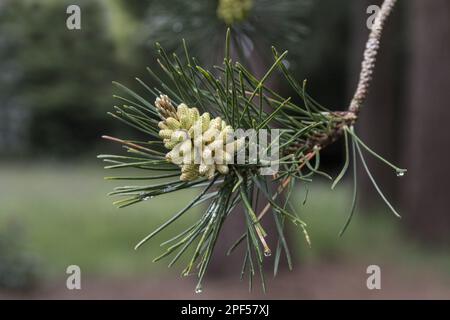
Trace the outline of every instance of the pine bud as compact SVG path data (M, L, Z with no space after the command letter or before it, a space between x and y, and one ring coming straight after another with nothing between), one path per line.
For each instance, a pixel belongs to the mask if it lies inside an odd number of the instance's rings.
M213 160L212 155L212 150L207 147L205 147L202 154L202 159L204 162L204 163L209 165L214 163Z
M202 133L203 133L202 129L202 125L201 121L196 121L193 126L190 128L188 132L191 139L197 139L202 137ZM200 140L202 140L201 138Z
M208 165L204 163L203 163L199 165L199 169L198 170L200 175L205 175L209 170L210 166L211 166L213 165Z
M156 98L155 105L155 106L160 114L163 118L173 117L176 118L176 110L171 101L167 95L160 95L160 97Z
M218 137L220 133L218 129L217 128L213 126L214 127L211 127L203 133L203 140L205 143L209 143L213 141ZM211 123L212 125L212 122Z
M206 131L210 126L210 117L209 113L204 113L200 118L202 129L202 133Z
M219 131L222 129L222 119L219 117L216 118L210 121L210 123L209 127L212 128L213 128Z
M186 155L188 155L193 152L192 149L192 141L190 140L186 140L181 144L180 145L179 149L181 154Z
M228 174L230 170L228 164L232 163L235 153L245 145L245 140L241 139L234 141L234 129L219 117L211 119L210 114L206 112L200 116L198 109L194 108L189 108L186 104L182 103L175 109L171 103L170 99L166 96L161 95L155 103L158 110L165 120L158 123L160 130L159 134L162 139L166 148L170 150L166 156L167 161L179 165L181 169L180 181L191 181L201 176L211 179L215 176L216 171L222 174Z
M190 108L189 111L189 115L191 119L192 123L192 124L198 120L200 116L199 112L197 108Z
M224 141L219 139L214 141L209 144L208 144L207 148L211 149L212 151L216 152L220 150L223 151L225 146L224 145Z
M163 130L168 129L168 126L166 125L164 121L161 121L158 123L158 127Z
M196 165L194 164L186 164L182 166L181 171L183 173L187 173L195 171L197 171Z
M165 130L160 130L159 132L159 136L164 139L170 139L173 133L173 130L167 129L163 129Z
M194 170L193 170L181 174L180 179L182 181L190 181L194 180L199 176L198 171Z
M206 174L206 177L210 180L214 177L215 173L216 166L215 165L211 165L208 170Z
M181 125L179 121L174 118L170 117L166 119L166 125L170 128L168 129L176 130L181 128Z
M166 160L172 163L180 165L183 163L183 157L177 152L172 151L166 154Z
M174 148L179 142L170 140L169 139L166 143L165 141L164 147L165 145L165 148L170 149L170 150Z
M181 123L181 127L185 129L189 129L192 125L191 116L190 118L189 108L183 103L178 106L177 115L180 122Z
M229 152L221 150L217 150L214 157L215 162L219 164L227 164L232 162L233 158L232 154L229 153Z
M177 130L172 133L171 137L170 137L172 141L181 142L182 142L188 139L189 137L188 133L186 131L182 130Z
M226 165L216 165L217 172L218 170L220 173L225 175L229 173L229 167Z

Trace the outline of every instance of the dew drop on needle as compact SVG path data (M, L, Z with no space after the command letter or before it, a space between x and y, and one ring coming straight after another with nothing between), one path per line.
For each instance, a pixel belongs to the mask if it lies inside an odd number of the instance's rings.
M203 290L201 286L197 286L195 290L195 293L198 294L202 293L203 291Z

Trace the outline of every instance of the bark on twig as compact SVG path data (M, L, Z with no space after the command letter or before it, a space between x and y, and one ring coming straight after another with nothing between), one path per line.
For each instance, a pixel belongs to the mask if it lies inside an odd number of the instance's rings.
M367 96L375 67L377 55L380 47L380 41L385 23L391 12L397 0L385 0L375 20L365 48L361 71L358 86L349 107L349 111L354 113L356 115L359 113L361 105L363 104Z

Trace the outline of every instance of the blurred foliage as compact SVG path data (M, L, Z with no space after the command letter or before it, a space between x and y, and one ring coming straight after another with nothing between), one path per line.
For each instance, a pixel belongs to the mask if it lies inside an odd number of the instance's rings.
M0 13L0 28L3 45L0 49L0 69L8 68L14 75L8 79L9 94L16 104L25 106L30 115L30 121L28 134L31 151L49 154L75 154L84 150L98 138L98 127L108 128L108 124L104 119L104 110L111 105L111 93L110 84L114 74L114 47L106 26L100 1L77 1L82 7L82 31L71 31L66 28L66 8L72 1L22 1L6 0ZM5 92L0 92L0 100L4 99Z
M303 42L308 32L308 17L312 2L308 0L253 0L246 13L238 19L223 19L223 10L230 14L229 1L207 0L186 1L182 0L167 0L165 1L152 1L149 7L139 35L150 47L157 41L169 52L175 51L181 53L183 49L180 45L182 39L186 40L191 53L203 66L209 66L222 62L224 49L223 39L228 26L232 29L234 52L239 55L239 61L250 61L262 59L269 64L271 60L270 46L274 45L281 50L289 48L291 56L295 57L304 49ZM232 6L236 10L236 3ZM296 62L294 58L292 63Z
M170 195L151 200L151 206L136 206L126 211L117 211L105 196L112 184L103 180L104 172L97 167L88 166L80 164L68 164L48 163L44 165L33 165L25 167L12 164L0 166L0 204L0 226L7 225L9 220L13 220L27 228L23 230L26 236L26 242L21 240L22 247L17 251L12 246L9 252L29 251L35 253L42 265L40 269L44 277L64 277L67 266L74 264L79 265L84 275L91 275L95 276L148 274L148 272L162 272L166 267L160 264L153 264L152 260L161 250L158 244L152 244L138 251L132 250L137 242L160 223L164 222L169 214L183 206L195 195L194 191L178 193L175 199ZM193 222L202 208L200 207L179 223L174 225L170 232L163 232L158 239L166 239L171 233L180 231L184 226ZM28 181L27 185L28 195L25 202L22 198L24 181ZM1 227L0 235L4 233ZM0 249L0 259L3 254ZM8 271L13 266L9 264Z
M20 225L16 223L10 222L0 229L0 288L19 290L28 290L34 287L38 279L38 266L37 261L34 256L24 249L24 239L22 230Z
M146 9L154 2L159 0L112 0L115 2L121 7L136 20L141 21L146 14Z
M238 23L243 21L247 18L249 13L253 6L253 0L219 0L217 11L217 16L221 19L228 25L233 25L234 23Z
M118 80L128 86L134 75L143 76L146 66L154 67L153 45L158 40L171 51L180 44L182 38L186 38L190 51L205 64L222 62L223 55L223 39L227 24L218 17L219 0L201 0L190 1L174 0L108 0L82 0L75 2L82 8L82 31L69 31L66 27L66 8L73 1L39 0L22 1L5 0L0 3L0 107L4 112L0 124L0 143L2 156L13 155L14 149L1 141L7 139L10 145L18 140L2 134L11 126L20 128L20 138L24 144L25 155L41 156L82 155L90 151L99 141L99 136L105 133L112 134L119 130L114 122L103 116L113 103L111 95L111 80ZM323 104L333 106L342 100L346 65L342 63L345 49L336 51L336 47L345 47L345 27L342 22L347 9L346 5L335 6L330 0L318 0L312 5L311 0L285 0L279 1L255 0L246 20L232 25L235 45L242 52L233 51L255 64L252 68L262 68L264 57L263 52L270 53L270 45L289 50L289 68L297 75L306 76L314 85L310 86L313 94L320 89ZM328 37L329 31L339 36ZM21 113L22 117L14 117L14 113Z
M170 213L185 206L195 194L192 190L152 199L150 206L138 205L130 207L125 211L112 212L113 206L104 195L110 190L111 182L102 181L103 172L97 168L84 165L62 165L54 164L22 166L3 163L0 167L0 201L1 205L0 226L11 225L8 221L16 221L16 226L26 226L26 229L0 228L1 248L11 248L5 251L17 256L7 261L24 261L19 264L9 262L7 270L27 277L21 279L30 279L23 270L34 270L29 257L23 260L23 252L33 252L39 260L39 272L48 278L64 277L67 265L78 264L85 276L145 276L156 277L163 272L179 275L179 268L169 269L160 263L152 263L153 258L162 253L157 241L166 241L173 232L177 233L193 223L204 208L199 208L160 235L156 241L137 251L132 249L137 242L151 230L166 220ZM387 261L417 267L428 266L437 272L447 273L450 266L450 256L447 251L439 252L419 245L413 239L405 237L400 228L403 224L383 208L371 215L358 211L351 226L341 239L338 234L347 214L351 199L350 188L344 185L332 192L327 184L318 184L311 187L306 205L302 205L307 189L298 190L295 200L296 206L308 224L312 243L311 249L307 246L302 235L296 229L292 234L295 270L301 271L304 264L311 262L369 258L373 261ZM28 192L27 201L23 201L23 187L26 183ZM4 249L0 249L0 260L5 258Z
M335 110L342 110L347 104L349 99L348 95L349 91L347 87L350 39L349 28L351 1L344 1L336 5L336 1L332 0L318 0L312 8L310 15L310 33L305 41L304 45L306 49L301 52L295 57L299 61L297 71L308 79L309 86L308 87L312 96L319 97L322 104L326 105ZM290 51L291 47L286 47Z

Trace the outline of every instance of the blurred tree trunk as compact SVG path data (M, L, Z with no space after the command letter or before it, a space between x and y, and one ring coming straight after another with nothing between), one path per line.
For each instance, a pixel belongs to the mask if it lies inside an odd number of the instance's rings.
M373 81L368 98L363 107L357 127L362 139L377 152L396 164L398 157L399 142L398 133L401 125L400 116L401 110L402 88L400 84L404 82L400 77L404 75L402 59L399 55L403 47L404 42L401 31L402 27L401 6L397 6L385 28ZM367 8L372 5L381 5L382 1L364 0L354 0L352 8L351 34L352 40L350 60L351 73L349 87L349 101L354 92L357 83L360 70L363 51L370 31L367 26L367 20L374 13L367 13ZM372 172L386 194L395 203L398 179L393 172L373 157L367 156L367 161ZM360 167L359 181L361 198L360 204L364 208L369 208L375 204L382 205L370 181Z
M209 266L209 276L214 278L230 276L238 277L241 271L247 242L243 241L239 247L229 256L225 256L228 250L242 235L246 230L245 216L243 204L239 204L225 221L222 231L215 248L214 253ZM276 248L278 236L278 232L273 218L271 214L267 214L262 220L262 224L267 234L266 240L273 253L272 257L265 257L264 261L265 271L273 270L274 256ZM252 59L247 58L247 66L258 78L262 78L266 72L267 68L262 57L260 57L256 51L252 51ZM267 200L261 192L258 198L254 197L254 201L258 201L256 211L257 215L267 205ZM269 78L267 82L268 86L273 90L277 91L279 89L274 78ZM232 46L233 61L245 61L243 57L239 57ZM280 271L284 270L287 266L283 254L279 266ZM276 191L276 187L270 183L268 186L272 188L271 192ZM289 238L288 231L284 237ZM246 272L245 277L248 277Z
M407 126L403 140L407 143L404 155L403 163L408 169L408 173L402 185L404 210L404 216L414 235L424 240L450 243L450 226L449 193L450 171L448 167L450 160L450 135L447 128L450 111L449 105L450 97L449 83L450 75L450 0L435 0L431 1L413 0L409 2L409 29L411 37L411 63L409 73L409 99L408 104L409 110L404 114L407 119Z

